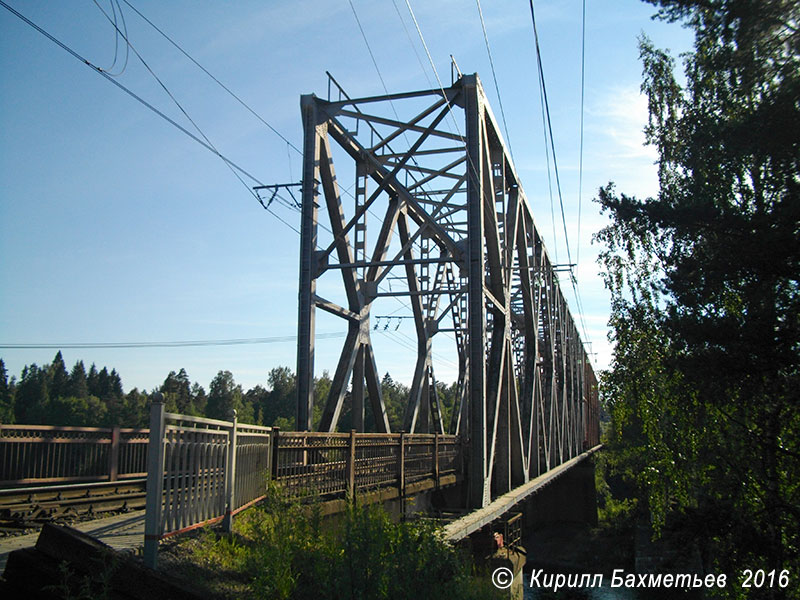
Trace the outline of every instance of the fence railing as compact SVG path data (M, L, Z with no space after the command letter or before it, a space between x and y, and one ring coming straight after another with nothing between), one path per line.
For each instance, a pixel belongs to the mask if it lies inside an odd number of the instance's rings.
M460 468L459 437L451 435L429 434L400 434L281 432L277 437L277 449L274 476L281 484L287 494L293 496L324 495L340 493L354 494L388 485L397 485L403 492L409 483L426 478L433 478L438 482L441 475L457 472Z
M224 520L226 530L230 531L233 515L265 496L269 477L273 444L270 427L238 424L235 415L232 422L169 413L165 412L163 403L153 402L151 409L150 438L148 454L148 470L144 556L146 563L155 566L158 540L204 525Z
M239 424L235 421L223 421L166 413L163 404L154 401L151 410L144 558L146 564L155 567L159 540L207 524L222 521L225 529L230 531L234 514L265 497L268 479L278 480L287 496L298 497L355 494L396 484L403 495L408 484L427 478L434 478L438 486L441 476L460 471L459 438L449 435L435 435L281 432L276 428Z
M76 482L107 481L145 476L148 438L148 429L108 428L27 425L0 425L0 486L7 487L17 485Z

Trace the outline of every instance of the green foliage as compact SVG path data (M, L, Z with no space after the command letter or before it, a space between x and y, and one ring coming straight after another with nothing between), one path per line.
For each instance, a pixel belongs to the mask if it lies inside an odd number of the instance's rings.
M6 368L2 359L0 359L0 423L5 423L7 424L15 422L14 407L14 399L13 380L11 386L9 383Z
M653 0L664 19L685 21L695 32L695 51L684 57L686 84L682 88L674 74L674 59L644 38L640 46L650 115L645 137L659 151L659 197L641 200L616 193L612 185L600 190L599 203L614 221L596 237L606 246L601 258L612 299L611 323L616 350L610 372L602 378L601 389L613 422L607 438L619 471L634 481L657 526L677 517L694 532L708 563L721 570L800 568L800 417L797 390L800 383L800 103L800 6L796 1L700 0Z
M219 371L210 384L208 398L206 406L206 416L210 418L228 420L232 418L233 410L237 411L238 420L244 423L254 423L254 417L253 408L251 404L243 402L243 392L241 386L235 383L232 373L227 371Z
M247 577L254 598L313 600L348 598L360 599L383 598L482 598L501 597L496 590L478 584L470 575L468 562L452 547L443 541L436 526L424 521L396 523L380 508L352 506L339 518L323 521L318 510L283 501L275 489L264 506L246 511L235 520L235 537L206 535L195 553L196 559L209 567L230 571L232 577Z
M404 411L410 395L410 391L408 387L400 383L394 381L388 372L387 372L381 382L382 392L382 396L386 407L387 413L392 431L402 431Z
M150 394L136 389L124 394L121 378L116 370L91 364L88 372L80 359L68 373L62 355L58 352L52 364L43 367L33 364L24 368L19 383L12 379L9 383L4 364L0 359L0 422L12 423L108 427L115 425L130 427L148 427ZM170 371L159 389L169 412L229 420L235 408L239 422L275 426L287 431L295 430L296 393L296 375L287 367L275 367L267 375L266 387L258 384L245 393L230 371L219 371L210 384L208 393L196 382L192 384L185 369ZM392 431L402 430L405 407L409 397L409 387L394 381L387 372L380 384ZM333 382L326 370L314 382L314 407L312 425L317 428ZM443 422L447 425L456 404L457 384L447 385L437 382ZM340 430L349 431L351 420L349 393L346 394L339 425ZM368 395L365 404L365 424L367 432L376 430Z

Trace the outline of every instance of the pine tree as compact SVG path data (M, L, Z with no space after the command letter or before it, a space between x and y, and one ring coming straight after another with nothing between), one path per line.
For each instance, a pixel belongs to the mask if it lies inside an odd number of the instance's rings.
M84 364L82 360L77 360L70 373L68 388L68 395L78 398L85 398L89 396L87 377Z
M48 375L46 369L40 369L35 363L24 367L21 376L15 395L15 417L16 423L25 424L48 424L48 407L49 403L48 382Z
M56 398L69 395L69 376L60 349L55 356L48 370L49 386L50 398Z
M3 360L0 358L0 423L11 424L15 422L13 390L9 384L6 367Z

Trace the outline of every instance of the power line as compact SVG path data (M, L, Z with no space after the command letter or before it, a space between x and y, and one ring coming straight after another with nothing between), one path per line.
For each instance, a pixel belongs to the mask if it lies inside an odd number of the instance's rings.
M427 71L419 54L416 45L414 44L405 22L395 0L392 0L393 5L403 27L403 29L415 55L423 73L430 87L434 87L431 81Z
M47 343L15 344L0 343L0 349L102 349L159 348L219 346L265 344L297 341L297 335L257 338L245 338L210 340L168 341L146 342L109 342L65 343L61 344ZM346 333L342 332L316 333L316 339L325 339L345 337Z
M127 0L123 0L131 9L160 34L193 63L221 87L238 102L254 116L293 149L298 153L302 155L302 151L262 117L236 94L224 84L195 59L166 33L156 25L136 8Z
M569 244L565 215L555 148L550 114L540 49L538 35L535 18L535 14L533 0L529 0L530 9L532 21L539 78L546 115L547 128L549 132L550 144L553 157L553 161L556 184L559 200L566 247L568 258L568 263L572 264L571 254Z
M131 43L127 35L127 28L125 34L117 27L116 19L112 20L109 16L95 0L95 3L107 19L113 26L118 34L122 36L126 43L127 47L131 49L142 64L158 83L184 116L189 120L200 135L211 148L219 155L219 153L212 142L195 121L188 113L162 80L158 77L141 55ZM259 200L257 194L244 181L239 173L228 164L226 165L249 193Z
M581 91L580 114L580 139L579 162L578 208L577 237L577 242L576 263L579 263L581 240L580 234L581 224L582 190L583 164L584 138L584 109L585 87L585 45L586 37L585 33L586 27L586 0L582 1L582 32L581 55Z
M512 160L513 162L513 151L511 147L511 142L506 120L501 96L492 55L489 42L480 0L476 0L478 10L480 18L483 34L491 69L500 109L503 124L511 155Z
M7 4L4 0L0 0L0 5L78 60L106 79L194 141L221 159L231 168L246 176L258 185L265 185L260 180L221 153L209 142L204 141L117 80L104 70L100 68ZM267 206L262 203L258 197L242 179L238 174L234 173L251 195L255 197L270 214L292 230L299 234L299 230L286 221ZM192 121L196 128L198 126ZM177 102L173 96L173 101Z
M232 161L161 111L112 77L101 68L97 66L65 44L7 4L4 0L0 0L0 5L64 50L116 86L150 110L209 151L216 155L229 165L255 182L261 184L259 180L244 169Z

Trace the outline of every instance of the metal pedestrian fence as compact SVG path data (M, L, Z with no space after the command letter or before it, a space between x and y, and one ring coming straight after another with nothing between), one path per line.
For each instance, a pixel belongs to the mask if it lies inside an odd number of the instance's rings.
M150 435L148 456L144 559L147 566L156 567L159 540L206 525L222 521L226 532L231 530L234 515L265 497L272 463L272 428L238 423L235 413L231 422L164 412L164 403L154 401L151 407Z
M14 425L0 424L0 487L7 487L65 483L112 481L144 477L146 473L146 460L148 437L148 429L123 428L116 426L107 428L35 425Z

